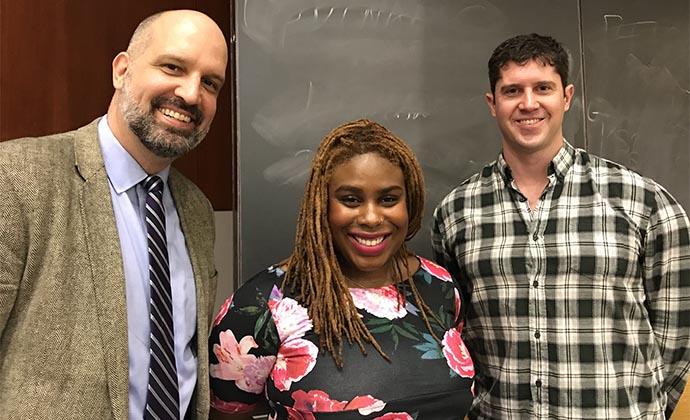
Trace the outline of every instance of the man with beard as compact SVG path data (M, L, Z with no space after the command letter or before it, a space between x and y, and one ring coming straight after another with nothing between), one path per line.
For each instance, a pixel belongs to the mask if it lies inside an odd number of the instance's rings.
M224 80L228 50L222 31L208 16L192 10L162 12L146 19L137 27L126 52L119 53L112 62L112 77L115 90L107 115L78 130L46 137L11 141L0 144L0 416L9 419L158 419L207 418L209 397L206 339L215 292L216 273L213 261L214 228L212 206L197 187L169 166L175 158L194 148L205 137L215 113L217 97Z

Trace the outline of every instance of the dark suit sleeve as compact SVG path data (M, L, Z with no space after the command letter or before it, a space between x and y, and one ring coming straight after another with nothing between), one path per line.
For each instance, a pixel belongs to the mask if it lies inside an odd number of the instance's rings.
M13 187L13 183L3 166L8 166L0 164L0 337L3 335L7 322L12 311L23 274L26 260L28 236L25 216L26 212L22 210L22 206L17 194Z

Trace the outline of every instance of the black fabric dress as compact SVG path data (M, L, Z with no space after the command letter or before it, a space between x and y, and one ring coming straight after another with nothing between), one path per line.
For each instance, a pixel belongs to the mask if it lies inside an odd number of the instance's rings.
M442 322L430 320L436 336L443 341L439 344L429 333L411 292L405 289L402 298L394 285L379 288L351 289L350 293L365 323L392 361L386 361L372 346L366 346L367 355L363 355L358 346L345 343L343 349L344 368L339 371L328 353L319 352L318 339L314 332L305 307L291 297L289 291L280 289L284 273L278 268L272 267L253 277L227 300L216 317L210 337L210 349L212 404L217 410L230 413L250 411L257 401L266 397L273 411L270 419L416 419L420 420L463 419L471 404L474 369L471 358L460 336L460 296L446 270L420 257L420 267L413 277L416 286L426 303Z

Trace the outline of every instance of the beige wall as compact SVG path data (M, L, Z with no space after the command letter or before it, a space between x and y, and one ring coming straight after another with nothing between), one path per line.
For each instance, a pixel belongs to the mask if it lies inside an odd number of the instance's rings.
M230 211L215 211L216 230L215 255L216 268L218 272L218 285L214 309L214 314L219 308L223 301L234 291L233 284L234 251L233 238L233 223L234 212Z

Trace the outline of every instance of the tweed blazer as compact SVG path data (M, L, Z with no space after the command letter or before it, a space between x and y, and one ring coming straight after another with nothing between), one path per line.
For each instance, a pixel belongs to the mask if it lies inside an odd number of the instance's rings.
M21 139L0 143L0 419L128 419L128 359L126 297L122 258L108 182L97 137L97 120L75 131L38 138ZM207 338L215 292L217 274L213 261L214 225L212 207L201 191L173 168L169 177L169 186L177 208L195 278L197 302L197 334L198 380L190 409L191 418L207 419L209 404Z

